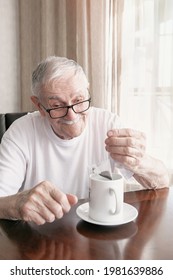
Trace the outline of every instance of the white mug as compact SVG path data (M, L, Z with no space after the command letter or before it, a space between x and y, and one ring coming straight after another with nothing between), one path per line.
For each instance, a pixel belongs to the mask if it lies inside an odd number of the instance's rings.
M111 222L115 222L122 219L123 210L124 192L124 182L122 176L119 174L113 174L113 180L108 179L101 176L97 174L91 174L90 177L89 203L89 217L93 219L94 220L101 222L106 222L110 223Z

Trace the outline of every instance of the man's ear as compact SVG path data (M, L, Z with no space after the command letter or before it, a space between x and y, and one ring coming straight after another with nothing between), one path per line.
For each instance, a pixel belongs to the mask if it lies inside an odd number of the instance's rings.
M31 100L35 106L36 108L37 109L38 109L41 115L44 116L45 116L45 112L40 104L39 99L35 96L31 96Z

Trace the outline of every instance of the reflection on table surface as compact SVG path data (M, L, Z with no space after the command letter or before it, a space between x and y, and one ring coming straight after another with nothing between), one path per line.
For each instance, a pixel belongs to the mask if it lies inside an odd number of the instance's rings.
M76 208L85 201L81 200L72 210L61 219L57 220L53 223L40 226L19 221L0 220L0 259L11 259L16 260L25 259L42 260L59 259L63 260L78 259L106 259L104 260L115 259L119 260L126 259L173 259L173 227L172 223L173 203L173 188L154 191L147 190L125 193L125 201L135 207L138 211L138 217L133 221L123 225L115 226L102 226L91 224L81 220L76 214Z

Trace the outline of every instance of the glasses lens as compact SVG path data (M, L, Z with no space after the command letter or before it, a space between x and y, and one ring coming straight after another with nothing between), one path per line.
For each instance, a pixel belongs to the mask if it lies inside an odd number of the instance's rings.
M85 111L88 110L90 103L90 101L86 100L88 101L84 101L80 103L73 105L73 108L76 113L80 113Z
M85 101L75 104L71 107L73 107L73 111L76 113L81 113L89 109L90 105L90 100L85 100ZM51 118L60 118L65 116L66 115L69 108L70 107L63 107L59 108L50 110L50 114Z
M51 119L52 118L59 118L65 116L67 112L67 107L65 107L63 108L52 109L50 112Z

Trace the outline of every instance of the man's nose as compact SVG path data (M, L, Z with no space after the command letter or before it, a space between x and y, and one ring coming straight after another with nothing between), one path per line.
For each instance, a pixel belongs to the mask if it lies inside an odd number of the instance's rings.
M68 111L66 117L67 118L70 120L72 120L76 118L76 114L73 109L74 108L68 108Z

